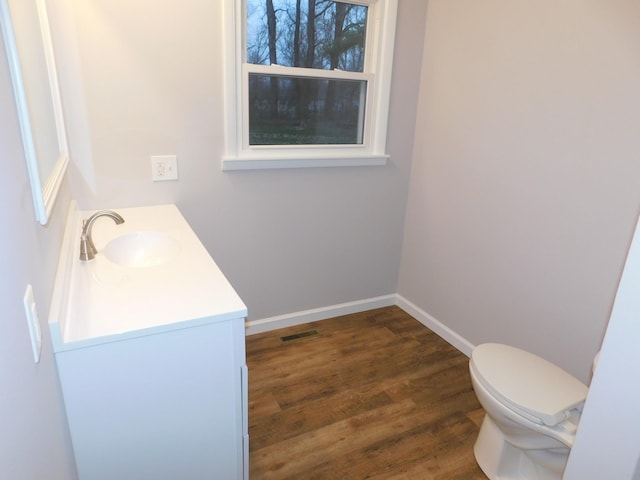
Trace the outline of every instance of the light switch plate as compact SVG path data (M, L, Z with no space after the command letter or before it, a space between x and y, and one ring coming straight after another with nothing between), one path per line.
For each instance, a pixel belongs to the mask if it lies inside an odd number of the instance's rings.
M29 284L27 286L23 301L28 325L31 339L35 364L39 362L40 358L42 342L42 337L39 319L37 312L32 286Z

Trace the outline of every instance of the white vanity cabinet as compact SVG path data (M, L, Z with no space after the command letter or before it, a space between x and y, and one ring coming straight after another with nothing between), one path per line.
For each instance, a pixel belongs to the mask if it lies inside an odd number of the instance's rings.
M247 376L244 361L244 318L229 320L61 352L56 357L80 480L103 480L126 479L138 480L215 479L226 480L245 478L246 412L246 391L242 388Z
M79 264L73 258L76 248L70 248L72 258L60 262L70 262L70 271L60 279L64 293L54 303L50 324L61 386L80 480L248 480L247 378L244 319L246 308L204 249L192 252L201 248L175 233L182 249L190 250L181 261L188 263L184 272L179 265L172 265L167 275L160 269L106 271L112 266L100 262ZM141 228L147 231L160 226L134 225L138 209L119 209L130 229ZM172 206L165 206L161 218L180 213ZM157 218L145 211L141 218ZM100 251L98 232L93 240ZM171 282L174 282L163 291L162 283ZM140 273L154 278L137 278Z

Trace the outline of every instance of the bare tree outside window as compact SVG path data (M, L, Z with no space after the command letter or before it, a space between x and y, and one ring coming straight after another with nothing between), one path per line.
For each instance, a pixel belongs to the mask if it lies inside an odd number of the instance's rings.
M327 71L364 72L367 6L329 0L247 0L247 62L256 65L279 65L293 68L290 74L273 74L253 73L249 74L249 145L264 145L363 144L364 112L368 84L366 80L331 78ZM296 74L295 68L323 70L323 75Z

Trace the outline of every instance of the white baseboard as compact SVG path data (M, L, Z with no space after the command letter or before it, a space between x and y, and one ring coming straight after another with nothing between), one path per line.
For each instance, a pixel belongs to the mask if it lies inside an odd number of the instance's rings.
M421 323L468 357L471 355L474 345L466 339L409 301L400 295L396 295L397 300L396 305L415 318Z
M474 345L463 337L397 293L383 296L303 311L246 322L246 336L278 329L327 319L343 315L361 312L387 306L396 305L415 318L421 323L446 341L465 355L470 356Z
M377 308L394 305L396 304L396 295L393 294L357 301L308 310L246 322L246 335L250 335L278 329L331 318L343 315L361 312Z

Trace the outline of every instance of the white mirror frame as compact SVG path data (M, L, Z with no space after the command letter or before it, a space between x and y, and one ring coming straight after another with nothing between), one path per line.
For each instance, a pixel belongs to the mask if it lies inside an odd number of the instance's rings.
M57 133L58 152L44 152L48 158L38 160L36 148L35 136L38 132L33 131L29 110L28 96L21 68L18 48L8 0L0 0L0 25L7 53L22 136L23 145L28 171L37 222L43 225L47 224L69 162L69 156L56 68L45 0L18 0L22 1L34 1L37 8L39 24L37 30L41 35L41 42L35 43L42 46L48 78L41 81L48 82L51 98L51 107L55 125L50 125ZM45 171L37 166L40 165L51 165Z

